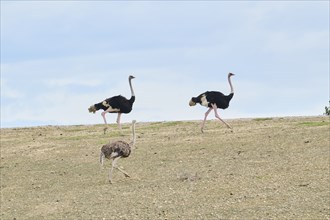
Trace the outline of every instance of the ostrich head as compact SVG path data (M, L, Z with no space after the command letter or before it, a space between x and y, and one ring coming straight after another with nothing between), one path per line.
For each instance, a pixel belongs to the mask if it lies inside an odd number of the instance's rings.
M96 109L94 105L93 105L89 107L88 110L89 112L93 112L94 114L96 111Z
M196 97L192 97L190 101L189 102L189 106L195 106L197 102L197 98Z
M230 72L229 71L228 77L234 76L236 74L234 74Z
M136 78L135 77L131 75L129 76L129 80Z

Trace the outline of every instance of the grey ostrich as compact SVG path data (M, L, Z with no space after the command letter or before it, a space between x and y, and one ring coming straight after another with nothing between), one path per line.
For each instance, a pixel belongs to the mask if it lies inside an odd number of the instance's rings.
M117 166L117 161L121 158L125 158L129 156L131 152L135 145L135 139L136 141L135 132L135 125L136 121L134 119L132 122L132 142L128 143L124 141L118 141L107 144L102 146L100 154L100 162L103 167L103 162L105 157L106 158L110 160L112 160L112 166L109 172L109 182L112 183L112 174L114 167L125 175L125 177L130 177L129 174Z

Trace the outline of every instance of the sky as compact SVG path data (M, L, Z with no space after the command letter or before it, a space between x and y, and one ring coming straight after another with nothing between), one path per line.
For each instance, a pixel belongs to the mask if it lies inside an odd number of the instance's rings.
M122 122L126 123L134 119L142 122L165 121L202 120L207 109L199 104L191 108L188 104L190 99L206 91L220 91L226 95L231 91L226 77L229 72L236 73L232 78L235 94L228 109L218 111L222 119L321 115L325 112L324 107L329 104L329 1L5 1L1 0L1 128L58 125L102 124L101 110L93 114L88 112L88 107L105 99L120 94L130 99L128 76L133 74L136 78L132 82L136 97L132 112L122 116ZM117 114L107 114L108 123L115 123ZM212 112L207 119L216 119Z

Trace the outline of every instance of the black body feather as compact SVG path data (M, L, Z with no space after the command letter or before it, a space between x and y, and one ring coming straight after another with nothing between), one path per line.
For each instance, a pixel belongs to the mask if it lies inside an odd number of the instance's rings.
M107 110L111 105L111 108L115 109L119 109L119 111L114 113L127 113L131 112L133 105L133 104L135 100L135 96L132 96L129 100L124 97L120 95L119 95L117 96L116 96L106 99L100 103L94 104L95 108L96 111L100 109Z
M216 91L208 91L204 93L195 98L192 98L192 101L196 103L203 104L203 97L205 97L205 101L209 102L207 107L212 107L211 103L212 104L216 104L217 106L217 108L225 109L229 107L229 104L231 100L233 97L234 93L232 93L228 95L224 95L223 93Z

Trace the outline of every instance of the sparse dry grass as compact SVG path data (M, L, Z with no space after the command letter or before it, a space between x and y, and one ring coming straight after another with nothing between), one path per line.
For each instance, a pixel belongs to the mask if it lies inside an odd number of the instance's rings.
M118 165L123 167L132 177L127 179L119 172L114 171L112 186L107 180L110 162L106 161L106 169L101 169L98 163L99 149L110 140L130 140L131 132L128 124L123 126L122 135L114 124L105 136L103 132L103 126L54 126L8 129L1 129L1 219L173 219L330 219L330 174L329 117L301 117L297 118L277 118L232 120L233 131L216 121L208 121L203 135L200 131L200 122L168 122L140 123L136 125L137 137L137 150L128 158L119 160Z

